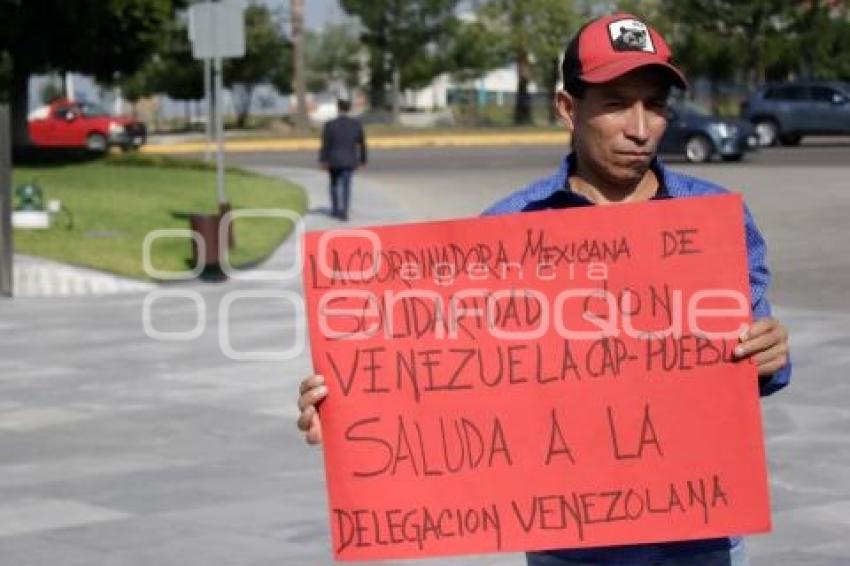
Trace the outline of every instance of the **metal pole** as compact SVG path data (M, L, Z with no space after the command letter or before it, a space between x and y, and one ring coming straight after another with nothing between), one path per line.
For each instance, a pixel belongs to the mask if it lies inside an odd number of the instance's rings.
M11 148L10 125L10 114L6 105L0 105L0 295L12 296L13 292L13 234L11 222Z
M211 91L211 60L208 58L204 58L204 89L206 104L205 144L204 159L208 163L211 158L211 150L213 126L213 94Z
M218 201L220 205L228 203L225 191L224 162L224 133L223 116L222 57L216 57L214 61L214 85L216 104L215 103L217 150L216 154L217 166L217 187Z

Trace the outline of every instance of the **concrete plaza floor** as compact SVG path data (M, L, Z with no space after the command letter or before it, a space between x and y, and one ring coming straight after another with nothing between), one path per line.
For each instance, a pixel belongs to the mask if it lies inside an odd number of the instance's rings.
M1 300L0 310L0 564L12 566L302 566L331 564L321 450L305 447L294 425L297 381L311 370L307 354L293 361L240 361L223 352L281 351L300 331L293 304L281 299L281 291L299 292L299 280L278 277L266 281L188 282L163 285L158 292L88 297ZM749 540L753 566L839 565L850 563L850 385L850 315L846 306L831 311L779 304L776 311L793 332L795 385L763 403L773 505L774 533ZM382 192L358 176L352 225L404 222L409 216ZM308 229L339 225L322 212L328 206L323 173L267 166L262 172L285 176L308 188L313 209L307 217ZM518 565L524 562L518 554L416 562L424 564ZM267 272L286 268L293 258L295 242L291 238L262 269ZM149 327L162 333L198 334L190 340L154 339L144 330L147 310Z

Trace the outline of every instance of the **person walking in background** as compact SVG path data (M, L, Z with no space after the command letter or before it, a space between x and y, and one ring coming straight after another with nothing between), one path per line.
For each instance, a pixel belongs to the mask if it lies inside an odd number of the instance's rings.
M339 116L324 124L319 159L321 166L329 171L331 210L332 216L344 221L348 220L352 178L355 170L359 165L365 165L367 161L367 150L365 134L361 123L348 115L351 106L348 100L339 100L337 104Z

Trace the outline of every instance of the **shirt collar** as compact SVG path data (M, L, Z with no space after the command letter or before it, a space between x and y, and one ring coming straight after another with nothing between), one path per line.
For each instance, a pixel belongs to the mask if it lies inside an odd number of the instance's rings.
M595 205L588 198L572 190L569 184L570 171L574 170L576 157L574 152L570 152L563 160L553 179L552 191L538 200L533 200L525 207L524 211L544 210L554 208L565 208ZM677 196L671 192L667 179L666 169L660 159L656 155L652 160L650 166L655 173L659 181L659 188L655 196L650 200L660 200Z

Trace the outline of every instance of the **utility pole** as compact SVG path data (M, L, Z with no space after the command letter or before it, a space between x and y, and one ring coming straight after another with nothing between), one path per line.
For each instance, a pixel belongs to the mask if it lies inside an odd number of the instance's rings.
M208 117L206 130L208 134L212 133L215 139L217 193L220 209L229 209L229 202L225 191L224 158L223 96L222 59L227 58L237 58L245 56L245 42L244 7L241 1L234 0L216 2L199 2L191 5L189 15L189 37L192 47L192 52L195 59L204 60L205 70L205 86L207 90L208 112L212 108L212 116ZM210 80L208 68L213 76ZM208 156L208 148L204 154Z
M308 122L306 99L305 57L304 46L304 0L291 0L291 7L293 54L293 79L297 108L295 119L296 128L300 130L306 129Z
M225 190L224 145L223 92L223 69L221 56L213 58L213 88L215 99L215 114L214 118L216 143L217 196L220 207L229 206L229 202Z
M204 81L205 103L205 113L206 117L205 124L205 140L204 161L209 162L211 158L211 151L210 147L213 139L213 123L214 105L211 76L212 72L212 63L209 57L204 57Z

